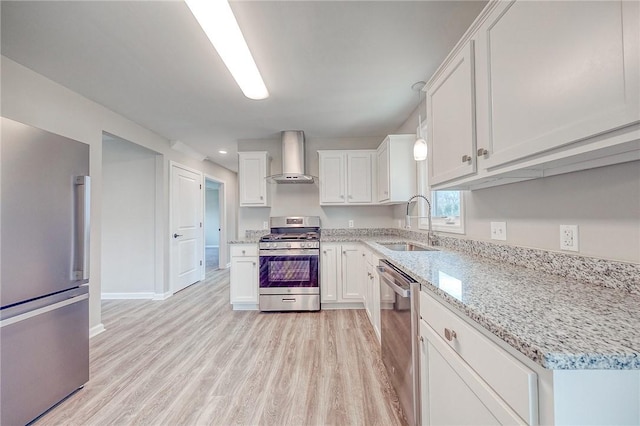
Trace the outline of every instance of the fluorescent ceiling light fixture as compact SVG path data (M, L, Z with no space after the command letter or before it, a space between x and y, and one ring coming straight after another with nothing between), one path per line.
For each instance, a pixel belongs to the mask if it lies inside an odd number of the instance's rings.
M206 34L235 80L247 98L258 100L267 98L269 94L227 0L185 0L185 2Z

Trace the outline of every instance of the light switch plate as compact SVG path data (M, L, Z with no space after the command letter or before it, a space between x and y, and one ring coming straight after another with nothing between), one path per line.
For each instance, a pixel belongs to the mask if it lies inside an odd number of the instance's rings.
M348 222L348 226L349 228L353 228L354 226L354 220L349 220Z
M578 229L578 225L560 225L560 249L570 251L579 251Z
M268 221L264 221L263 224L263 230L265 230L269 229L269 225Z
M498 240L506 240L507 238L506 227L506 222L491 222L491 239Z

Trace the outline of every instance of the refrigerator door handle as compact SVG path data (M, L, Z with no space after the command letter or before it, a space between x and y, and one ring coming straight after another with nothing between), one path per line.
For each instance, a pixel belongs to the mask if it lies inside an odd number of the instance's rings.
M90 245L90 176L75 176L76 191L75 220L75 247L73 275L74 280L88 282L89 278L89 263L90 257L89 253Z
M69 305L80 302L89 298L89 294L85 293L78 296L74 297L49 305L36 309L11 317L4 319L0 321L0 328L2 328L34 317L63 307Z

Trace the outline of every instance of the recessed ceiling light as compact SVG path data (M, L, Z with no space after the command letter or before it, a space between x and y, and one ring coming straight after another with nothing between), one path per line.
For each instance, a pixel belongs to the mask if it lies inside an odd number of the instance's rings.
M184 0L191 11L243 92L245 96L251 99L258 100L267 98L269 94L227 0Z
M227 151L225 150L219 150L218 152L221 154L227 154Z

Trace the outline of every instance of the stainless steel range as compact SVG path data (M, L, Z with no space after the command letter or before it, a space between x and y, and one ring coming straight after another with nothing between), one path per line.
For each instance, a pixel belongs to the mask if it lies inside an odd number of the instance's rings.
M271 234L262 237L259 244L260 268L260 290L259 303L261 311L318 311L320 307L319 271L320 220L317 216L303 217L270 217Z

